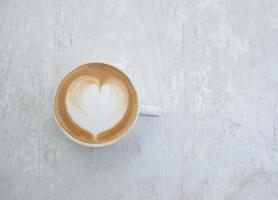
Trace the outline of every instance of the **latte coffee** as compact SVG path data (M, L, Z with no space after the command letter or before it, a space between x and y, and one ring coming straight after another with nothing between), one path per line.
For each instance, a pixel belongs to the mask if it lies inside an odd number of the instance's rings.
M89 63L81 66L72 71L64 77L57 89L54 100L54 111L55 117L58 123L63 130L72 137L79 141L92 144L97 144L106 143L118 138L125 134L135 121L138 113L138 100L136 92L129 78L122 72L116 68L106 64L98 63Z

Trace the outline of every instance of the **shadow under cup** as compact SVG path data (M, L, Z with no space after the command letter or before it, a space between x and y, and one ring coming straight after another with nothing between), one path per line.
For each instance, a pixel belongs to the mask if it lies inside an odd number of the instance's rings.
M116 68L107 64L99 63L90 63L79 66L75 69L67 74L62 80L59 85L56 91L54 99L54 112L55 118L59 126L69 138L78 143L87 146L104 146L113 143L124 136L128 131L136 120L138 113L138 99L136 91L132 83L129 79L123 72ZM73 117L69 112L67 105L67 96L72 84L81 77L92 77L92 79L97 81L97 84L99 88L109 80L113 79L119 81L125 88L126 93L125 100L126 106L125 111L120 119L113 126L106 130L101 131L97 134L93 133L74 121ZM78 95L82 95L82 88L77 93ZM97 115L99 113L94 113Z

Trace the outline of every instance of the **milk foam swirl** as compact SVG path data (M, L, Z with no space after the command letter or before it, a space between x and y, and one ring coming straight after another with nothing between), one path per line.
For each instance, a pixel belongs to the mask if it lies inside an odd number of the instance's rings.
M127 109L128 101L128 92L126 87L121 81L114 77L111 77L101 81L95 77L86 75L82 75L73 81L70 85L67 92L66 97L66 109L73 121L77 124L82 128L86 130L90 133L95 137L102 132L107 130L115 126L123 117Z

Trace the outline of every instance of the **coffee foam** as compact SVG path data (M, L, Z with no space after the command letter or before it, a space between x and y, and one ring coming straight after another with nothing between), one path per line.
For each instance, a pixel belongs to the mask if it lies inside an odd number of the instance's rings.
M111 128L117 124L123 117L126 111L128 102L127 94L127 90L125 86L122 82L115 78L110 78L105 80L105 82L101 84L99 80L96 77L84 75L79 77L71 83L66 96L66 106L67 110L74 122L84 129L91 133L95 138L100 133Z
M138 113L138 103L136 91L127 76L118 69L106 64L100 63L91 63L82 65L66 75L58 86L54 100L54 114L59 125L71 136L80 141L88 143L97 144L109 142L123 135L131 127L135 120Z

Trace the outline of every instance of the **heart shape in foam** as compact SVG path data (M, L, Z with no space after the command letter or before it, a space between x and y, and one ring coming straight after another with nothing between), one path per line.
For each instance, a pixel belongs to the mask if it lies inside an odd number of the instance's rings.
M126 86L122 82L116 78L112 78L106 79L104 83L100 85L100 81L96 78L91 76L83 75L85 76L81 76L72 82L67 92L66 99L66 104L67 110L73 121L79 126L89 132L94 136L97 137L97 135L115 126L123 117L126 111L128 102Z

